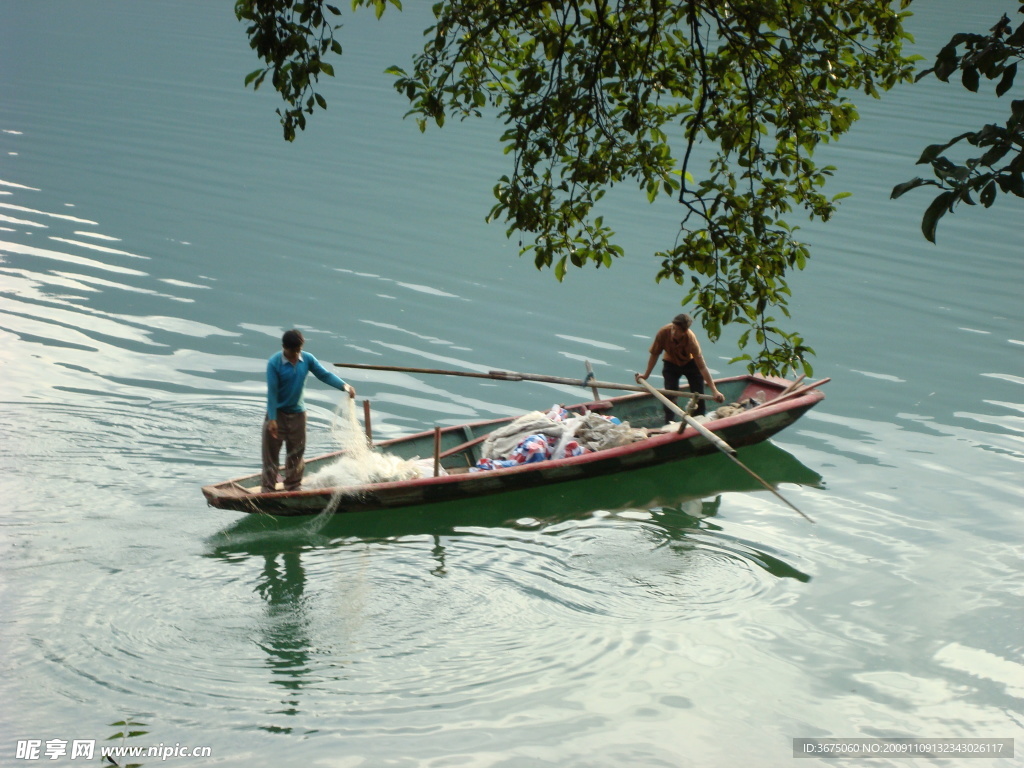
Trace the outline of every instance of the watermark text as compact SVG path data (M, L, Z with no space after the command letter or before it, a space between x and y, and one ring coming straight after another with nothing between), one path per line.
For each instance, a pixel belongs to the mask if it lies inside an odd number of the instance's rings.
M154 759L212 757L212 746L190 746L177 743L146 746L97 746L97 739L67 739L52 738L50 739L26 739L17 741L15 759L28 761L45 759L54 760L64 757L74 760L78 759L91 760L96 757L127 758L143 758Z
M952 758L1014 758L1014 742L1013 738L793 738L793 758L855 758L878 757Z

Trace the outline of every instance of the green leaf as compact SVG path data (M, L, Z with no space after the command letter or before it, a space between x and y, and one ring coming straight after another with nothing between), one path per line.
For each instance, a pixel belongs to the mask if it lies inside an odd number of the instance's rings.
M937 196L929 206L924 215L922 222L922 231L926 239L934 244L936 242L935 238L936 230L939 219L949 211L949 208L955 196L954 192L947 191Z
M947 82L950 75L956 70L959 65L959 58L957 54L955 45L948 45L941 50L936 59L936 65L934 69L935 76L941 81Z
M973 92L977 92L979 87L979 74L978 69L972 66L968 66L963 69L962 76L962 83L965 88Z
M916 164L922 164L931 163L937 159L945 150L967 137L973 136L973 132L965 132L945 143L929 145L922 153Z
M1009 182L1007 186L1010 192L1019 197L1024 198L1024 174L1018 172L1010 175Z
M988 183L981 192L980 199L985 208L991 207L996 197L997 191L997 183L993 180Z
M1020 46L1024 46L1024 23L1022 23L1005 41L1007 45L1018 47Z
M1013 145L1008 141L995 145L982 156L979 161L979 165L987 167L991 167L1008 153Z
M1012 87L1017 70L1017 64L1016 62L1006 68L1001 79L996 88L996 96L1002 96Z
M927 180L920 177L917 177L909 181L896 185L891 192L890 199L897 199L909 190L928 184L936 185L938 183L932 180Z

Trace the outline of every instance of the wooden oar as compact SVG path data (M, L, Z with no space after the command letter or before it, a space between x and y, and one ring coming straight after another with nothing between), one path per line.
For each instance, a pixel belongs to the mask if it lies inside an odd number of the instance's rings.
M645 387L635 385L604 382L591 379L576 379L543 375L501 371L490 371L485 373L449 370L361 364L334 363L335 367L423 374L434 374L493 379L507 381L532 381L585 387L595 389L608 389L632 391L646 391ZM670 396L695 397L702 399L713 400L712 396L699 394L680 390L658 390Z
M821 386L831 381L831 378L824 378L810 385L797 389L790 387L772 400L768 400L755 406L752 410L774 405L781 401L786 400L800 396L811 390Z
M691 426L711 442L714 446L791 508L811 523L816 522L782 496L774 487L750 469L736 457L736 450L730 446L720 437L709 430L702 424L697 421L646 381L640 374L636 374L636 380L667 407L682 417L686 423Z
M796 389L800 384L806 377L806 373L802 373L796 380L791 383L780 393L779 397L786 395L790 392Z

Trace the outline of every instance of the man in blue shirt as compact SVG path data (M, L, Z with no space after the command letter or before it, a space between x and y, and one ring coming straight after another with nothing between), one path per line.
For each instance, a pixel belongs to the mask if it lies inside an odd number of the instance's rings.
M354 388L326 369L312 354L303 351L304 337L299 330L288 330L282 336L282 350L271 357L267 365L267 412L262 434L262 493L274 491L277 483L280 451L283 443L286 447L284 489L290 491L300 489L304 468L304 456L306 437L306 414L303 396L305 380L310 371L323 382L337 389L348 392L352 399L356 394Z

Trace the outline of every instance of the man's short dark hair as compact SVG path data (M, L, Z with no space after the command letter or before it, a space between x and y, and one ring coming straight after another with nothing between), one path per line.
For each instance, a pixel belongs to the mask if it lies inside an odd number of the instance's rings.
M293 350L301 348L304 344L304 335L298 330L293 329L285 332L282 337L282 346L286 349Z
M692 319L690 315L683 313L685 314L680 314L674 317L672 323L683 328L685 330L690 328L692 324Z

